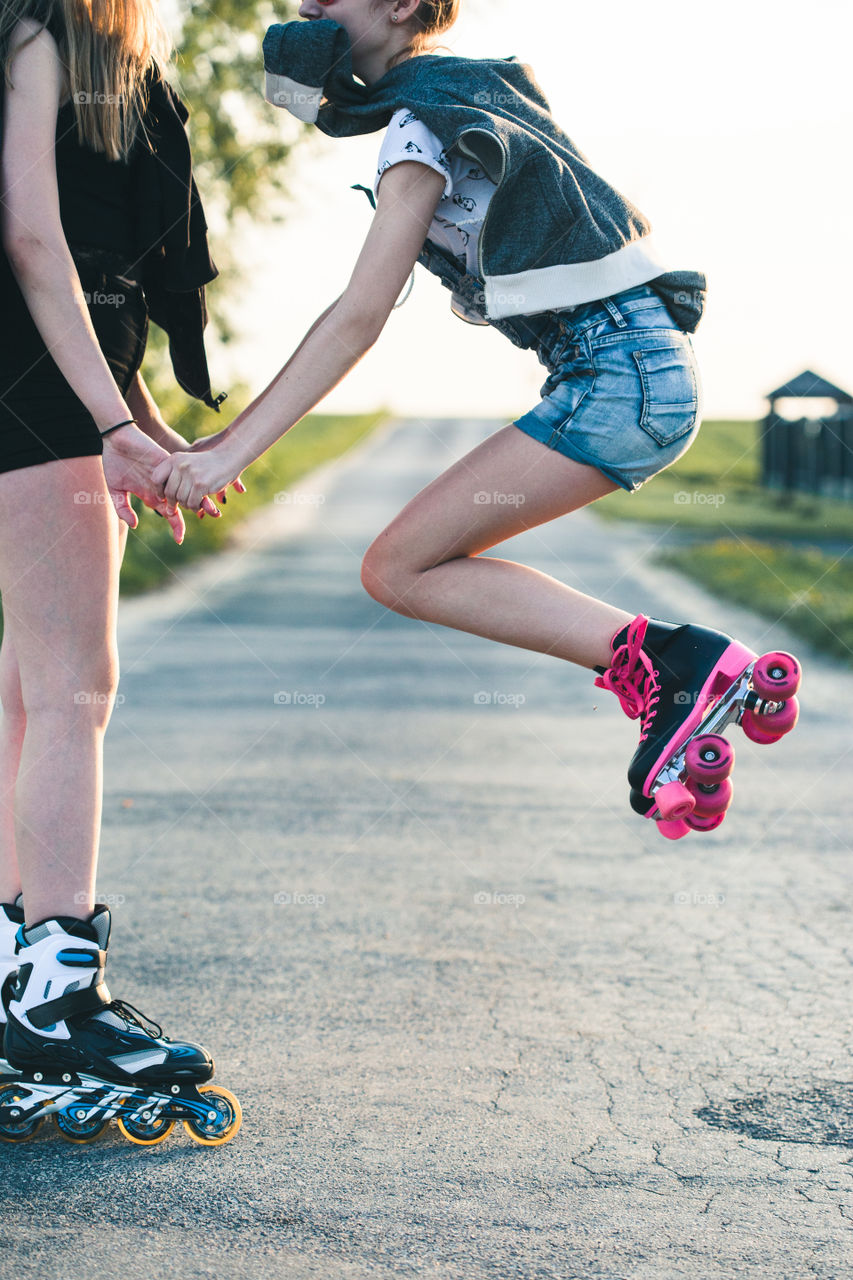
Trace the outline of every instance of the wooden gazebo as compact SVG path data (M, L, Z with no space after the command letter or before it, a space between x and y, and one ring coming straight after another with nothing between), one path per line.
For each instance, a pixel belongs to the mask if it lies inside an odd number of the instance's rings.
M762 439L762 479L765 487L790 492L806 492L853 500L853 396L814 372L807 370L768 394L769 412L763 424ZM779 410L780 401L802 401L802 417L782 416ZM817 411L809 405L810 401L831 402L834 408Z

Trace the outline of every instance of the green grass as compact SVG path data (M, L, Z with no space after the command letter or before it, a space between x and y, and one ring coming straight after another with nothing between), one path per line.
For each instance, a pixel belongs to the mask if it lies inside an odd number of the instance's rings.
M853 504L805 495L787 496L760 488L759 423L710 420L684 458L632 496L621 491L599 502L596 508L605 519L627 519L665 526L677 545L657 557L658 562L677 569L715 593L785 623L788 628L822 650L849 663L853 662Z
M172 569L183 566L199 556L215 553L226 544L234 527L257 509L273 502L276 494L290 487L315 468L348 450L384 420L385 414L378 413L345 417L311 415L295 426L255 464L243 476L248 492L244 495L231 494L221 519L186 515L187 537L180 548L173 542L167 523L136 503L140 521L138 529L130 534L121 576L121 590L124 595L136 594L156 587L170 576Z
M634 494L619 491L598 503L596 509L603 517L655 523L714 536L736 535L768 538L853 541L853 504L809 495L788 496L760 488L759 424L747 421L707 421L694 444L682 459Z
M822 650L853 665L853 549L843 556L831 555L817 548L776 545L750 540L721 539L662 554L660 562L682 571L714 592L784 622L788 628Z

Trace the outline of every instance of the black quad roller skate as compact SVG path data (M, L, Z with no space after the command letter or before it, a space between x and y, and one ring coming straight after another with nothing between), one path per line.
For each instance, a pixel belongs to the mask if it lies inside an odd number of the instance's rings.
M28 1141L50 1114L64 1139L76 1143L92 1142L114 1118L122 1134L133 1143L152 1146L166 1139L180 1119L195 1143L218 1146L231 1140L241 1127L240 1103L227 1090L207 1083L214 1074L214 1063L205 1049L193 1043L173 1042L131 1006L112 999L103 981L111 913L99 905L89 922L61 917L18 930L17 973L8 977L2 990L6 1019L3 1054L18 1076L11 1082L0 1081L0 1141Z
M715 829L723 822L734 794L730 776L735 759L733 746L721 735L730 724L739 724L754 743L773 744L795 727L799 712L800 665L789 653L775 652L759 656L724 633L691 624L679 625L653 621L641 614L614 636L612 664L594 683L615 693L628 717L641 720L641 738L628 770L632 808L638 813L657 822L660 833L670 839Z

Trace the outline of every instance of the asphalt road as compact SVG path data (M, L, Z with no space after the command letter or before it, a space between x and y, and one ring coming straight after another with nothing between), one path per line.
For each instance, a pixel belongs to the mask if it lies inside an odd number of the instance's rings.
M110 988L180 1035L203 1039L217 1056L217 1079L241 1096L246 1122L233 1145L204 1150L177 1131L159 1148L134 1148L115 1133L88 1147L68 1146L47 1130L27 1146L1 1146L0 1276L23 1280L429 1277L433 1280L530 1280L849 1276L853 1139L850 730L853 676L826 662L809 660L798 733L773 748L756 748L739 734L735 808L720 832L671 844L628 810L623 776L637 730L587 674L552 660L397 618L373 603L359 587L359 558L374 534L408 497L497 424L406 421L306 483L232 551L158 596L122 607L123 694L109 733L101 894L116 906ZM649 564L655 534L581 515L529 534L501 549L637 612L715 622L764 650L793 643L783 630L717 602Z

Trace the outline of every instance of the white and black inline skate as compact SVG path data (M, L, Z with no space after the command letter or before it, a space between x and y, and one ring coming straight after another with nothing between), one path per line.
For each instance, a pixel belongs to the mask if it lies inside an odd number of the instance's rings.
M230 1142L241 1126L240 1104L227 1090L207 1083L214 1074L214 1063L205 1049L193 1043L172 1041L128 1004L112 1000L103 979L110 928L110 910L99 905L88 922L62 917L17 929L17 971L6 978L2 993L5 1010L4 1056L15 1075L0 1081L0 1141L28 1141L50 1114L63 1139L76 1143L92 1142L114 1118L122 1134L132 1142L151 1146L166 1139L180 1119L195 1142L210 1146Z

